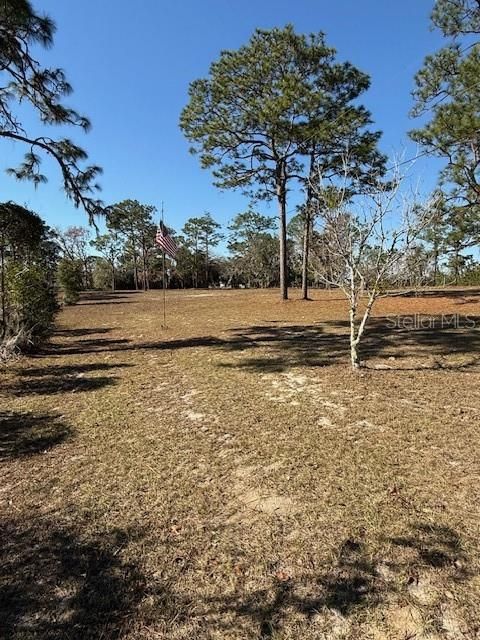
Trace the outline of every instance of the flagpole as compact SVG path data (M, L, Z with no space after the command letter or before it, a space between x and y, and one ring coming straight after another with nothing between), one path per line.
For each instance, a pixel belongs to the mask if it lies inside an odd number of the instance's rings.
M162 245L162 258L163 274L162 278L163 286L163 328L165 329L167 328L166 323L166 271L165 250ZM163 228L164 226L164 205L162 200L161 209L161 222Z

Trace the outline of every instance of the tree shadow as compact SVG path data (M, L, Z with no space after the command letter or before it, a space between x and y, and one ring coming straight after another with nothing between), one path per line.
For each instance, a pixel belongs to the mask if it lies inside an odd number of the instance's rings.
M97 371L107 371L112 369L133 367L134 365L127 363L111 363L101 362L99 363L78 364L66 365L47 365L43 367L22 368L16 370L17 375L24 377L35 377L52 376L54 375L59 377L82 374Z
M56 376L47 376L41 379L22 381L19 383L14 383L4 388L5 391L17 397L22 397L32 395L52 395L73 392L81 392L94 391L114 384L118 381L114 377L100 376L89 378L79 378L76 376L69 378L59 378Z
M239 359L234 363L223 363L219 366L230 368L241 368L253 371L268 372L281 372L293 367L305 366L314 367L320 367L334 364L338 362L346 362L348 357L348 344L345 337L342 333L326 332L324 326L286 325L279 326L261 325L256 325L249 327L234 328L229 331L230 337L222 342L221 347L224 351L243 352L246 357ZM268 352L254 356L256 350Z
M90 335L104 334L109 333L113 331L113 329L108 327L95 327L93 328L84 328L56 329L53 333L54 336L69 337L78 337Z
M215 624L231 633L235 625L243 619L248 618L256 628L259 640L267 640L280 634L292 617L304 616L307 621L318 615L323 616L325 625L333 627L338 621L356 617L363 611L390 604L397 599L400 604L404 600L412 584L412 576L423 577L430 574L439 579L438 570L443 571L444 588L448 588L451 580L463 580L469 578L468 559L462 548L460 536L450 527L418 522L406 536L383 540L388 543L389 556L375 557L362 535L346 539L338 547L333 564L316 575L306 574L293 577L281 572L273 574L271 587L253 591L246 595L238 593L229 597L222 596L206 600L206 611L200 608L201 614L215 620ZM401 553L406 547L412 552L406 560ZM431 614L433 618L438 612L432 604ZM235 616L233 620L227 613ZM388 574L384 569L387 565Z
M346 539L338 548L334 565L315 578L308 576L294 578L281 575L280 579L274 575L272 588L254 591L244 598L239 595L228 598L212 599L208 601L213 607L205 612L207 616L213 614L220 616L231 611L241 618L246 616L252 620L258 630L258 638L264 640L275 636L282 628L289 616L299 613L309 619L322 612L332 612L347 617L356 613L362 608L375 606L381 603L387 594L387 587L379 580L374 565L368 556L368 549L362 540ZM221 618L219 616L219 626L224 626Z
M139 295L144 292L140 290L122 290L124 289L116 291L94 291L96 290L85 291L80 293L81 300L110 300L121 299Z
M390 538L389 542L398 547L414 553L407 555L405 566L410 569L418 570L422 568L447 569L451 572L450 579L457 581L465 580L470 576L466 563L467 558L462 546L462 542L458 533L448 526L428 523L415 523L410 535Z
M9 520L0 523L2 534L0 541L0 618L5 636L13 640L75 638L112 640L134 635L140 629L154 634L158 623L165 632L162 637L190 632L200 620L204 632L216 637L245 637L245 621L251 629L250 637L266 640L278 636L292 620L302 616L307 623L322 615L324 626L333 628L338 621L355 620L362 612L395 602L393 596L403 603L411 585L410 576L421 573L444 579L444 587L449 588L452 577L468 578L468 559L462 548L460 536L448 526L417 523L402 537L386 539L389 556L376 557L362 534L347 538L339 544L332 562L319 571L290 575L272 566L271 586L247 591L242 585L231 595L201 597L202 585L188 593L176 593L172 588L160 587L153 576L140 570L138 560L123 560L125 550L131 542L141 542L145 533L137 528L103 531L94 535L63 527L53 522L32 518L29 522ZM433 617L438 614L434 603L429 613ZM460 558L464 566L462 573L456 569ZM388 575L379 569L386 564L390 567ZM406 561L403 555L405 551L411 552Z
M57 356L94 353L103 352L121 351L133 349L133 345L129 339L123 338L119 339L101 338L88 338L74 341L70 341L63 343L46 343L37 353L38 356Z
M122 562L119 552L131 540L140 537L140 531L115 529L94 537L72 531L57 524L33 519L28 522L5 521L1 523L2 533L0 544L0 611L1 629L5 638L53 640L59 638L76 638L113 640L124 637L135 624L137 607L148 594L147 580L134 562Z
M0 461L5 461L46 451L63 442L72 434L71 428L64 424L58 415L48 414L36 414L15 412L0 412Z
M174 350L207 347L237 354L236 362L225 362L218 366L233 368L244 368L252 371L269 372L281 372L293 367L318 367L349 363L349 324L347 320L334 320L308 325L270 323L229 329L226 337L208 335L161 341L136 343L127 338L117 339L100 337L84 338L59 344L48 344L43 349L40 355L68 355L123 351ZM480 352L480 316L455 315L452 327L448 316L409 316L402 315L393 317L375 317L370 320L360 350L363 361L378 357L392 357L400 361L418 357L474 356ZM447 363L437 365L454 369L472 366L477 363ZM411 369L426 369L423 363L414 362ZM418 326L421 319L430 326ZM391 365L391 369L404 368ZM436 364L430 367L437 368Z
M193 347L212 347L221 346L226 342L222 339L211 336L201 336L182 339L156 342L149 342L135 343L129 339L125 338L118 339L102 338L98 338L84 339L62 343L46 344L39 353L40 357L49 356L58 356L110 352L144 350L174 350Z
M409 298L413 297L418 298L434 298L438 297L443 298L458 298L471 296L473 297L480 296L480 288L475 287L473 288L459 288L453 289L443 288L439 288L423 290L411 290L395 293L393 297L404 297Z
M126 298L124 299L117 299L111 300L101 300L103 299L95 300L81 301L77 304L82 307L86 306L113 305L135 304L137 301Z
M438 361L432 365L426 365L424 361L411 367L388 365L392 369L423 369L427 368L460 369L477 365L480 351L480 316L455 316L453 320L448 316L426 316L423 320L428 326L421 326L421 318L409 316L371 318L360 349L363 360L391 357L403 361L414 358L458 356L470 356L469 361L451 363ZM279 372L298 366L317 367L349 362L349 321L336 320L324 322L315 326L289 325L276 326L260 325L231 329L229 338L216 345L225 350L245 353L245 358L238 358L236 362L225 363L219 366L265 372ZM254 356L256 349L268 352Z
M472 356L472 362L450 364L441 362L434 364L431 368L457 369L476 364L475 358L480 351L480 316L441 315L418 316L403 315L394 317L377 317L372 319L366 332L362 352L363 356L367 358L378 357L392 357L399 360L427 356L441 358L448 356ZM425 368L424 363L410 368Z
M35 367L31 369L22 369L18 371L20 378L9 385L3 387L3 391L19 397L31 395L51 395L69 392L83 392L97 390L117 383L118 379L116 376L97 376L87 377L86 374L93 372L129 367L134 366L126 363L111 364L103 363L79 365Z
M344 541L339 548L337 568L319 580L319 584L325 589L325 605L329 608L339 611L342 615L349 615L354 609L367 604L372 605L377 603L380 596L381 590L376 579L377 575L374 562L368 557L366 545L363 541L351 538Z
M118 292L92 291L82 292L79 302L77 303L79 306L102 305L125 304L134 303L137 301L131 298L141 293L140 291L131 291L123 290Z

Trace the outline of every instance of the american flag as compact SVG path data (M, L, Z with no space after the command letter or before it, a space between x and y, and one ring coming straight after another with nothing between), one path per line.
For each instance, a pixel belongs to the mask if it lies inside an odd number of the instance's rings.
M175 242L169 234L167 227L161 221L157 230L155 242L162 248L162 250L172 258L175 259L176 255L178 251L178 248Z

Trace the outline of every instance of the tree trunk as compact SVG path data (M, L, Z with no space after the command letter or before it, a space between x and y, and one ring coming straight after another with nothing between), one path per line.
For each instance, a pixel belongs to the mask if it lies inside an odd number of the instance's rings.
M310 208L307 206L306 208L304 226L303 248L302 265L302 300L308 300L308 277L309 255L310 242L312 222L311 217Z
M305 211L305 219L303 243L302 270L302 300L308 300L308 275L309 259L310 241L312 233L313 221L312 216L311 205L313 196L312 187L312 183L315 172L315 144L310 152L310 159L309 178L307 188L307 193Z
M194 262L195 282L195 288L198 288L198 235L196 235L195 238L195 253Z
M358 328L356 326L357 307L356 302L351 302L350 313L350 339L351 361L352 367L358 370L361 366L361 362L359 346L362 339L375 302L379 293L376 293L379 279L376 280L374 291L370 294L369 299ZM353 273L352 276L352 286L354 286L353 281ZM355 300L357 298L351 298L351 300Z
M1 309L2 313L1 324L2 329L1 334L2 339L5 335L6 331L6 303L5 280L5 272L4 249L4 243L2 238L2 243L0 249L0 258L1 264L0 266L1 270L0 274L1 274L0 286L1 292Z
M207 290L209 287L209 254L208 239L208 235L206 235L205 240L205 248L206 258L205 265L206 285Z
M115 279L115 266L113 261L111 264L112 275L112 279L111 284L112 292L115 292L116 288Z
M144 291L148 290L149 288L149 283L148 270L146 252L145 247L142 247L142 252L143 274L143 287Z
M133 267L134 282L135 290L139 290L138 281L138 275L137 256L135 252L133 255Z
M288 268L287 245L286 203L286 182L284 161L281 161L277 169L277 195L279 211L279 248L280 270L280 294L282 300L288 300Z
M352 368L356 370L360 368L360 358L358 350L358 343L354 340L355 341L351 341L350 345L351 355L351 362Z
M434 287L437 283L438 271L438 266L439 252L437 248L438 247L435 247L434 252L434 266L433 283Z
M351 362L352 368L356 369L360 368L360 359L359 355L358 346L359 341L356 335L356 309L352 306L349 311L350 323L350 348Z
M85 289L90 289L91 287L91 276L89 268L88 258L84 258L83 260L84 278L84 283Z

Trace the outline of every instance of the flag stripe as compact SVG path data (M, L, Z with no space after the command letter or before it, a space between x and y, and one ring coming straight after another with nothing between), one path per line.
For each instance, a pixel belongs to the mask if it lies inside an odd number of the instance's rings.
M156 235L155 241L170 257L175 258L178 251L178 247L175 242L171 237L168 232L168 230L162 222L161 222L158 228Z
M171 244L163 238L159 239L157 239L157 242L164 251L169 254L173 257L176 255L177 251L176 247Z
M167 250L174 253L176 252L176 248L169 238L164 238L164 243Z

